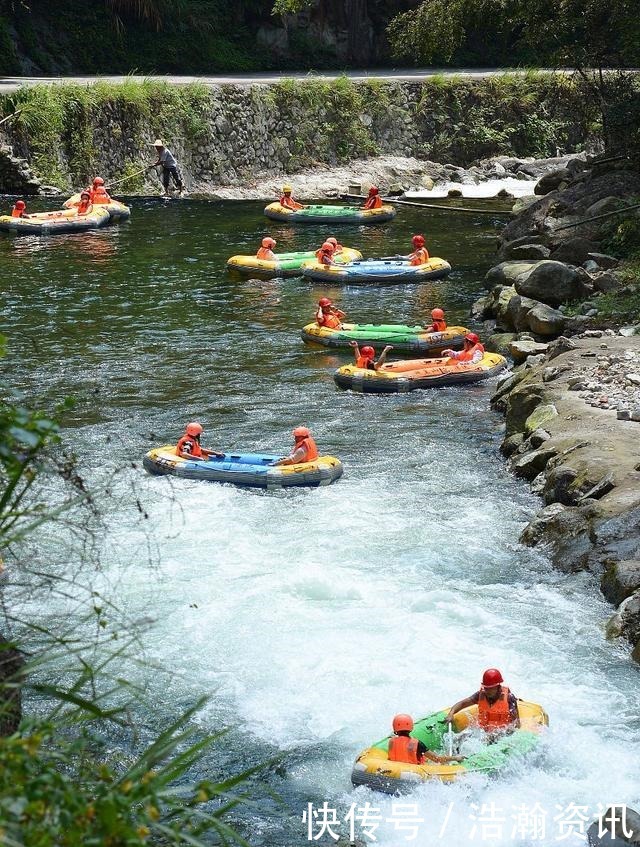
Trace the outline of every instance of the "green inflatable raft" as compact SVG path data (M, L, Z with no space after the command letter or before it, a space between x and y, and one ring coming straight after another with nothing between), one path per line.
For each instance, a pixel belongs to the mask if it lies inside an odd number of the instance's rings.
M307 343L336 348L347 348L352 340L356 340L360 345L392 345L395 350L407 351L423 355L440 352L445 349L462 349L467 328L459 326L452 326L441 332L426 332L423 326L417 325L412 326L397 324L380 325L343 323L342 329L333 329L319 326L314 322L305 326L301 332L302 339Z

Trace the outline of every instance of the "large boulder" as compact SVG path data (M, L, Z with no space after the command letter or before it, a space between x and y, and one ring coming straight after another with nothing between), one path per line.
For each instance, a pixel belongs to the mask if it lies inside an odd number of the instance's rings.
M511 463L511 469L517 477L519 476L531 481L540 473L544 470L549 460L556 455L556 450L552 448L545 448L544 446L538 449L528 452L513 459Z
M537 356L546 353L548 348L546 344L532 340L524 339L517 339L509 344L509 353L516 363L521 363L531 356Z
M572 175L568 168L558 168L542 176L535 186L534 191L535 195L543 196L548 194L553 191L567 187Z
M592 550L591 533L591 523L593 515L593 506L570 508L558 503L552 503L537 514L521 533L520 541L527 546L533 547L541 543L548 545L548 549L555 567L564 572L571 573L588 568L589 556Z
M494 352L504 356L510 355L509 349L512 342L516 340L517 337L515 333L493 333L488 339L485 345L486 349L490 352Z
M611 490L614 486L611 474L610 464L603 458L592 456L581 458L575 451L563 463L559 463L548 471L543 493L544 500L547 504L557 502L567 505L576 505L588 495L592 497L601 496Z
M553 404L540 404L534 409L525 422L525 433L529 435L552 422L558 415L557 407Z
M640 589L640 560L629 560L609 563L602 577L601 584L601 589L606 599L614 605L618 606L628 597Z
M507 398L505 411L506 419L506 437L518 432L524 432L526 421L537 406L542 403L545 395L544 386L540 383L527 382L523 384L517 384L510 392Z
M539 303L527 312L526 319L528 328L536 335L553 337L561 334L565 326L566 320L563 314L557 310L543 303Z
M590 205L585 211L585 216L590 217L608 213L620 209L624 204L619 197L613 196L607 196Z
M537 301L515 294L508 302L506 309L505 321L518 332L523 332L530 329L528 322L528 313L538 305Z
M590 253L594 253L598 248L597 243L582 236L576 236L565 241L553 250L551 254L551 258L556 261L568 263L574 265L582 265L587 259Z
M614 638L624 636L635 646L633 651L632 656L636 661L640 662L640 591L636 591L622 602L614 616L610 619L607 625L607 636Z
M575 269L562 263L551 260L546 260L538 263L531 269L519 274L513 282L517 293L540 301L552 306L556 306L577 300L583 293L584 289L580 276Z
M513 260L540 260L549 258L551 254L550 249L544 245L530 242L510 248L502 252L505 258Z
M490 269L485 276L485 286L489 291L497 285L512 286L517 278L522 274L533 269L539 263L535 261L505 261Z
M611 271L603 271L592 276L594 289L604 293L616 290L622 287L623 283L620 277L615 273Z

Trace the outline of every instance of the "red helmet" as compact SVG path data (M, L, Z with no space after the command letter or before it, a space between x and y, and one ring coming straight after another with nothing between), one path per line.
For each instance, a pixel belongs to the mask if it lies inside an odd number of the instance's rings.
M412 237L412 243L415 247L419 247L424 246L425 242L424 236L419 234L417 234Z
M21 200L17 200L15 204L15 208L21 210L25 209L26 205L25 201Z
M90 194L88 191L84 190L83 192L82 190L80 197L82 198L87 197L85 198L90 198Z
M275 247L277 242L272 238L270 237L267 237L263 238L261 243L263 248L267 248L269 249Z
M379 189L375 186L371 186L369 190L369 195L371 196L376 195L379 193Z
M322 308L323 307L328 307L332 305L332 301L328 298L327 297L323 297L318 301L318 305Z
M94 186L100 186L104 185L104 180L102 177L98 176L94 178L93 183Z
M321 246L321 250L325 252L334 252L335 248L334 244L329 241L325 241Z
M375 349L370 346L364 346L359 350L362 356L368 359L373 359L375 356Z
M489 668L483 673L482 680L482 687L492 687L500 684L504 682L501 672L495 668Z
M331 243L335 246L333 247L337 247L338 243L337 239L334 237L329 237L326 239L327 243Z
M445 318L444 311L440 308L435 308L431 311L431 315L433 319L437 319L442 320Z
M465 341L469 341L471 343L475 344L479 343L479 339L478 335L472 332L470 332L465 335Z
M414 726L414 722L411 716L407 714L398 714L393 719L393 732L408 731L412 731Z
M199 435L203 432L203 428L201 424L197 422L189 422L186 427L186 434L190 436L194 436L194 437Z
M310 436L310 430L306 427L300 426L293 429L293 435L296 439L300 438L304 438Z

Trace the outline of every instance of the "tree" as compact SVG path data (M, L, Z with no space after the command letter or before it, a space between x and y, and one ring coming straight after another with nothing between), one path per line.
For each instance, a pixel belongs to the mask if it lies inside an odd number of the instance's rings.
M387 29L394 56L419 63L449 62L474 29L484 26L488 33L495 30L506 31L513 51L529 51L538 65L574 69L588 93L598 103L602 114L603 132L607 146L615 148L625 145L619 116L614 120L620 101L632 101L638 96L636 74L628 70L640 64L640 18L635 0L555 0L424 0L417 7L394 18Z

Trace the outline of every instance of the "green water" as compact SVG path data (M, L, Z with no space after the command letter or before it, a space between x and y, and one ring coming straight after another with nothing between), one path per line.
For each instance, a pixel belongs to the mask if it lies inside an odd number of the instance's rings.
M280 755L283 764L258 778L257 805L232 815L253 846L297 847L308 842L301 816L307 802L345 808L368 799L389 813L391 800L351 791L348 774L356 754L387 733L393 713L429 714L474 691L484 667L499 666L516 695L543 704L551 719L550 741L535 760L491 783L479 777L470 786L424 786L414 797L426 827L418 843L430 843L451 801L455 804L446 842L450 847L468 847L469 803L487 803L540 802L554 815L556 804L637 801L637 680L625 654L616 652L602 639L601 624L607 610L586 577L554 573L542 552L519 547L518 533L538 503L524 484L511 477L497 451L503 421L488 408L489 384L380 398L337 391L331 372L349 359L349 352L307 348L298 336L322 295L332 296L354 322L420 324L434 306L442 306L450 323L468 324L468 309L494 256L498 222L488 216L402 210L389 226L336 228L339 240L371 257L409 251L411 234L424 232L430 252L450 261L454 272L445 280L423 285L327 289L299 279L261 281L230 277L225 268L227 256L255 251L264 234L276 237L280 251L313 249L332 233L321 227L292 228L270 223L262 216L262 204L135 200L130 222L86 235L0 240L2 331L8 336L10 355L1 365L5 379L47 408L72 395L77 405L63 416L63 441L75 452L90 486L113 468L126 468L115 478L100 549L99 587L133 620L145 622L141 657L170 670L168 676L136 666L132 671L153 705L142 715L145 731L157 730L204 693L212 699L197 720L204 730L234 727L205 760L197 776L219 776ZM339 456L346 466L343 480L328 488L271 495L145 475L138 462L150 447L177 439L188 419L201 419L209 446L281 454L289 448L294 425L310 425L322 451ZM24 600L9 585L4 596L52 626L71 624L78 610L59 601ZM405 838L385 823L377 834L381 847L401 847ZM33 553L50 567L51 549L45 545ZM283 806L259 791L262 785L278 794ZM602 795L602 772L608 773L607 797Z

